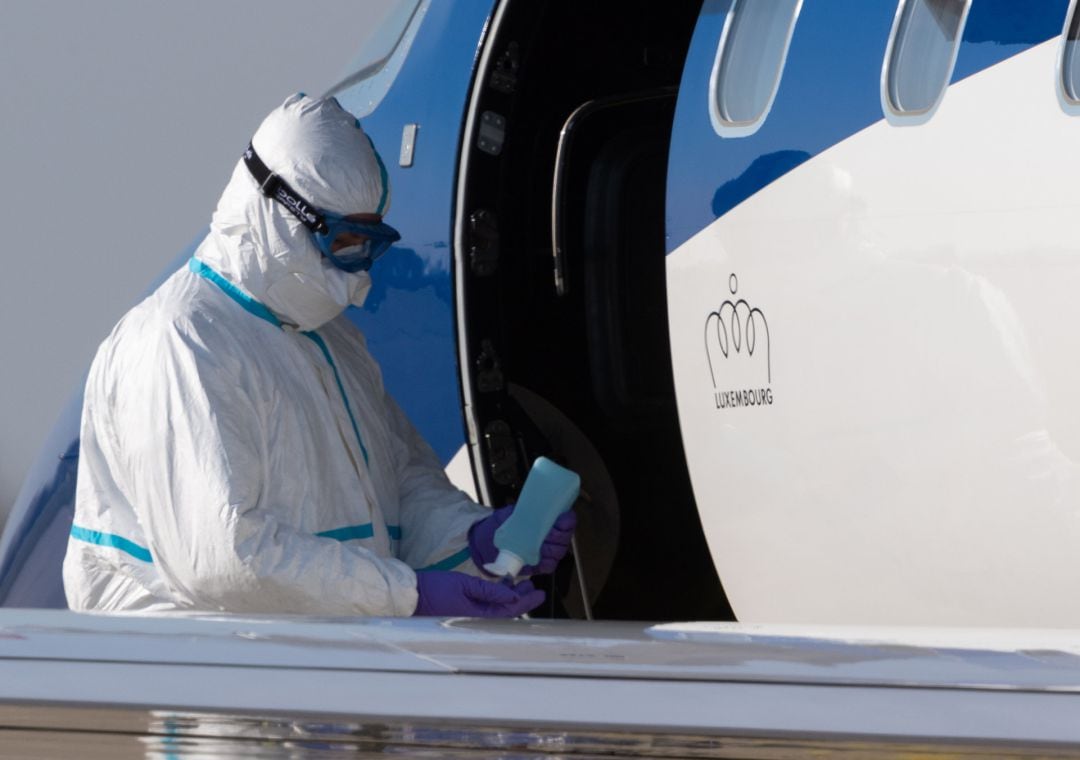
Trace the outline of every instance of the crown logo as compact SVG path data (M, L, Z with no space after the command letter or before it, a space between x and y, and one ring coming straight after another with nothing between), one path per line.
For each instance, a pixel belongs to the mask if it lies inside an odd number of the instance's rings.
M728 284L731 297L722 302L717 309L709 313L705 321L704 336L706 356L714 389L718 387L718 373L725 362L742 357L749 359L757 357L763 360L765 382L771 384L771 338L766 318L761 308L753 307L743 298L736 298L738 289L738 277L732 272Z

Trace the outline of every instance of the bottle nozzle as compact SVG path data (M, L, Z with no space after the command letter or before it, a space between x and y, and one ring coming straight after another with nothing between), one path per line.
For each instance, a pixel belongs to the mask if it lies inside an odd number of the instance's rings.
M524 560L514 553L505 549L500 549L497 557L494 562L487 563L482 567L487 572L500 577L512 576L516 576L524 564Z

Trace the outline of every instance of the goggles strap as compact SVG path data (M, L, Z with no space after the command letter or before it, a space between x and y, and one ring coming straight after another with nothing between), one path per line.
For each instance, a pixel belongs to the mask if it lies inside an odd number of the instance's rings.
M243 159L249 171L259 186L260 191L263 195L280 203L288 210L312 232L320 232L328 230L324 217L283 179L269 170L254 150L253 146L250 142L243 155Z

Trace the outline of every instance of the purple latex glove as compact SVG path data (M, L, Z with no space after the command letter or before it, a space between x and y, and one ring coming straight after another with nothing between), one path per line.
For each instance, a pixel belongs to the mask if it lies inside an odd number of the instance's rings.
M453 571L426 571L417 573L418 602L414 616L450 616L504 618L517 617L534 609L544 601L545 595L543 591L535 589L530 581L523 581L515 585L500 582L490 581Z
M559 515L540 548L540 560L537 564L523 567L520 574L524 575L547 574L554 572L559 562L567 553L570 547L577 521L576 515L571 509ZM496 559L498 551L494 544L494 533L512 514L514 506L508 506L499 509L471 526L469 532L469 548L474 564L480 568Z

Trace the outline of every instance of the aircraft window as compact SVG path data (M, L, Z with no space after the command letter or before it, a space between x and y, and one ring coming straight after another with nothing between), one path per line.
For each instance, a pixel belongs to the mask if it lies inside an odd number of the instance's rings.
M733 0L719 43L710 81L710 115L715 131L723 137L745 136L756 132L767 117L779 85L793 31L803 0Z
M367 36L360 44L360 48L347 70L349 74L324 94L336 96L342 106L358 118L363 118L373 112L388 92L407 57L420 25L430 5L430 0L400 0L389 7L384 18L368 31Z
M886 55L882 99L887 117L899 117L907 123L926 121L938 106L950 81L971 0L900 0Z
M1076 0L1072 0L1063 36L1063 44L1061 52L1061 73L1059 83L1061 94L1070 111L1075 112L1075 107L1080 106L1080 43L1080 4Z

